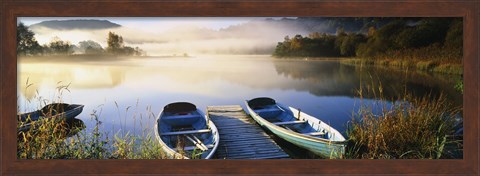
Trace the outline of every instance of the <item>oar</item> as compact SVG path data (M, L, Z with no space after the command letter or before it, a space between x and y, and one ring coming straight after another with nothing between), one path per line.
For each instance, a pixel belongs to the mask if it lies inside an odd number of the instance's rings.
M194 143L196 147L197 147L203 151L205 151L209 149L203 146L193 139L187 135L184 136L193 143Z
M204 144L203 143L200 139L198 139L195 135L191 134L191 135L199 144L203 146L205 150L208 150L208 147Z

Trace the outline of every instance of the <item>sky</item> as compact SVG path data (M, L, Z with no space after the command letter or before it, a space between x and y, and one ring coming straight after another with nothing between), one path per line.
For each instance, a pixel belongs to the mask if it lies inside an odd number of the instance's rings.
M102 45L105 49L107 34L111 31L122 36L127 46L138 47L147 52L147 55L176 55L186 53L190 54L209 53L226 53L230 52L241 53L247 53L252 50L271 50L275 47L276 43L282 41L286 35L294 35L303 32L289 29L287 27L267 25L259 25L239 31L224 31L229 27L245 24L253 21L260 22L268 17L18 17L17 23L21 22L28 26L44 21L55 20L89 19L106 20L123 26L117 29L99 30L68 30L36 29L32 29L38 42L42 45L47 44L55 37L68 41L72 44L78 44L78 42L86 40L92 40ZM284 17L275 17L272 19L278 19Z

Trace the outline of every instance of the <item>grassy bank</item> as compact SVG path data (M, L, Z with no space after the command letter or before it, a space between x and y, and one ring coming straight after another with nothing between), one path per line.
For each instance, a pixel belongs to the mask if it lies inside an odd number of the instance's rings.
M413 49L396 50L388 51L384 53L380 53L374 56L366 58L362 58L358 57L350 59L341 60L341 63L345 64L356 65L370 65L390 67L394 68L415 70L433 72L448 74L455 74L459 75L463 74L462 55L461 50L457 49L453 49L445 47L433 46L426 47Z
M355 116L352 120L347 131L348 138L348 144L346 158L357 159L425 159L458 158L457 154L462 152L462 144L461 135L455 136L455 129L458 124L457 116L461 113L461 108L452 106L443 95L436 97L424 96L426 97L413 97L408 93L396 100L388 100L395 103L390 107L385 104L379 104L383 107L381 114L373 114L372 107L362 106L358 112L355 112ZM385 100L382 95L382 88L380 87L375 91L369 91L359 90L360 98L367 93L375 94L378 99Z
M395 60L386 58L384 59L373 59L355 58L350 59L346 59L340 60L341 64L368 66L366 65L375 66L381 66L402 69L417 70L422 71L433 72L447 74L463 75L463 65L459 63L443 63L436 61L411 60Z
M20 159L162 159L166 158L159 145L153 135L153 130L146 128L142 134L138 135L133 135L129 132L122 134L118 133L111 136L101 127L101 123L96 112L93 112L90 119L96 122L92 132L87 132L83 123L79 125L74 122L70 122L52 119L47 120L36 128L32 128L27 131L20 131L17 135L17 157ZM19 126L22 125L20 121Z
M31 122L33 127L26 131L21 131L17 132L17 158L22 159L168 159L155 137L152 123L143 127L142 118L149 120L155 119L155 115L151 112L151 108L148 106L144 112L138 112L138 101L136 106L130 106L125 109L125 115L123 118L118 105L115 101L118 113L118 117L107 117L109 119L115 119L134 118L134 131L137 126L141 130L141 134L134 133L125 130L125 125L119 131L104 129L101 119L106 118L101 116L101 109L96 109L91 112L85 112L82 114L90 114L90 120L94 125L87 130L85 124L82 120L76 119L69 121L51 118L47 118L41 123ZM37 101L41 104L48 104L48 102L63 102L64 90L68 90L68 86L59 85L52 99L44 99L37 93L32 99L24 101L25 107L31 101ZM127 116L128 109L134 109L135 113L131 116ZM17 129L22 126L26 122L18 121ZM27 78L27 90L30 85ZM35 109L29 108L30 110L23 111L30 111Z

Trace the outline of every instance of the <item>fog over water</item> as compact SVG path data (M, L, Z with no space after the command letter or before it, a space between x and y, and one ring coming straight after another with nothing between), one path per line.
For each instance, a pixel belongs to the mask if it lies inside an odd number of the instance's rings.
M40 44L48 44L55 37L71 42L73 44L86 40L92 40L101 44L103 48L107 47L107 40L108 32L113 32L122 36L126 45L140 48L146 51L149 56L158 56L188 53L189 55L210 54L271 54L278 41L282 41L286 35L292 36L299 34L305 35L311 32L305 30L302 26L270 20L266 22L265 18L253 18L155 18L143 21L131 21L123 19L118 19L119 23L124 24L119 27L115 27L103 29L79 29L74 27L68 30L61 28L53 28L36 24L32 24L31 28ZM20 21L27 21L29 20L21 17Z
M154 118L166 104L178 101L190 101L203 110L212 105L227 105L238 104L244 107L244 100L262 96L271 97L284 104L295 107L328 123L343 133L353 113L358 111L360 101L355 92L361 84L383 84L386 97L395 97L406 90L401 85L406 83L407 89L417 96L423 96L430 93L437 96L441 92L445 93L451 102L461 106L461 96L452 86L455 80L441 76L415 72L407 73L377 68L359 68L340 64L335 61L294 61L276 60L267 55L215 55L209 56L205 55L196 57L141 57L109 58L81 58L77 57L55 58L42 57L38 58L20 58L18 69L18 104L21 112L33 110L41 105L39 99L54 100L59 95L54 92L57 86L70 84L67 91L63 91L62 98L63 102L85 104L84 112L77 117L87 123L87 130L93 127L90 114L95 110L100 116L103 128L117 131L121 126L128 130L140 132L140 123L145 127L153 128ZM373 105L376 101L368 97L362 103ZM27 82L32 85L27 87ZM148 119L149 114L152 118Z

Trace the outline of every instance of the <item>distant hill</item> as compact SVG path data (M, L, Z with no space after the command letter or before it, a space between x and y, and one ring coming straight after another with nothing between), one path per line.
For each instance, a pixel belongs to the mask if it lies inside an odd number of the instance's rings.
M91 30L93 30L115 28L121 27L121 25L114 23L111 22L107 20L102 20L84 19L81 19L77 20L60 20L42 21L42 22L31 25L30 28L33 29L43 27L59 30L70 30L74 29Z

